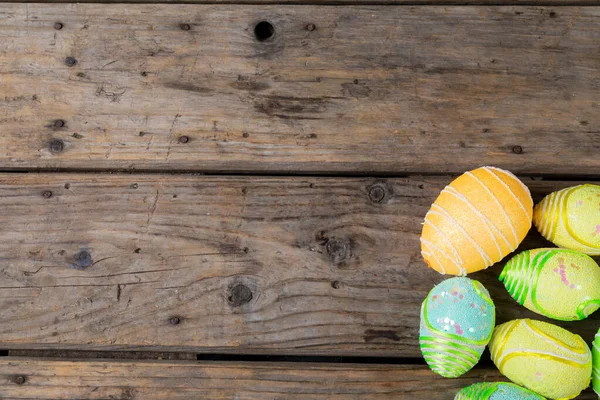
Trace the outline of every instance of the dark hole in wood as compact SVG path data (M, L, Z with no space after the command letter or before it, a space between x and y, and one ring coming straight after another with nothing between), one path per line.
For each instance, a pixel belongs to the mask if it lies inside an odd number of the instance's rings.
M71 67L77 64L77 60L73 57L67 57L65 60L65 64L70 67Z
M553 11L552 10L549 14L550 18L555 18L557 17L557 13Z
M13 382L18 385L22 385L26 383L27 379L25 376L21 375L16 375L18 376L14 376L12 379Z
M169 319L169 323L172 325L179 325L181 323L182 319L182 318L178 316L174 316Z
M342 286L341 285L339 281L335 281L331 282L331 284L332 288L337 289L338 289Z
M68 190L69 189L71 188L71 184L70 183L66 183L64 186L64 188Z
M133 183L129 186L133 189L136 189L140 186L136 183Z
M227 299L230 304L235 307L239 307L250 302L253 297L252 291L246 285L238 284L232 288L229 295Z
M262 21L257 23L254 29L255 38L259 41L266 41L270 39L274 36L275 31L274 27L270 22L266 21Z
M187 136L182 136L179 138L179 142L183 144L185 144L189 142L190 140L191 139Z
M61 30L64 26L61 22L57 22L54 24L54 28L57 30Z
M59 128L61 128L65 126L65 121L60 119L58 119L54 121L54 127Z
M48 190L47 190L42 193L42 194L44 198L51 198L53 194L52 191Z
M180 24L180 29L185 31L189 31L191 28L190 24L185 23L181 23L183 24Z
M134 251L134 253L139 254L141 252L141 248L136 248Z

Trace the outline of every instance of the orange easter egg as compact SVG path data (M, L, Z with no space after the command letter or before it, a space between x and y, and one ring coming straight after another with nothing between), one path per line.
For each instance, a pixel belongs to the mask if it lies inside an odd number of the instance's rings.
M444 188L426 215L421 236L421 248L423 257L428 265L442 274L463 275L484 269L499 261L517 248L531 227L533 210L533 202L528 188L516 177L508 171L493 167L482 167L463 174Z

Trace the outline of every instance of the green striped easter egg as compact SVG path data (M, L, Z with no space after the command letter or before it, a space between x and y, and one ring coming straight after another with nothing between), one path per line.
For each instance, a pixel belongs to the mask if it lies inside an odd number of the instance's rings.
M566 321L579 320L584 319L600 307L600 267L592 258L582 253L572 250L552 248L543 248L522 252L510 259L499 276L499 280L503 282L510 295L520 304L532 311L550 318Z
M600 399L600 329L595 337L592 347L592 385L593 389L596 394Z
M500 382L495 382L493 383L477 383L464 388L457 393L454 400L544 400L546 398L522 387L512 383Z
M491 338L495 322L495 307L486 289L477 281L464 277L455 277L444 281L433 288L423 302L421 310L420 335L419 340L422 353L427 363L434 372L445 377L457 377L467 372L478 362L485 347Z

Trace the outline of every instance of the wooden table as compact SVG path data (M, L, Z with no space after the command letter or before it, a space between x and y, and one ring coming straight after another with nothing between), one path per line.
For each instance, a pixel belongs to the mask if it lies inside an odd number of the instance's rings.
M600 1L538 0L477 0L466 7L461 0L313 0L237 0L237 4L158 0L132 4L0 3L0 349L0 399L452 399L457 389L478 381L503 379L485 354L480 365L460 379L440 379L426 367L418 347L419 308L426 293L444 277L426 267L420 255L419 237L425 212L452 176L485 164L513 170L531 188L536 202L553 190L600 179ZM498 308L498 323L521 317L541 318L514 302L497 279L501 264L472 276L487 285ZM600 324L600 312L581 322L558 323L591 341ZM548 246L534 228L519 250ZM580 399L595 399L590 389Z

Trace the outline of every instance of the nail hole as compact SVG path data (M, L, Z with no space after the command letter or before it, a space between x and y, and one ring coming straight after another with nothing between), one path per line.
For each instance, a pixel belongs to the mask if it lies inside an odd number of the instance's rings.
M58 119L54 121L54 127L59 128L61 128L65 126L65 121L61 119Z
M243 132L242 136L245 138L248 138L249 137L249 133L247 132Z
M175 194L171 197L176 198L179 196L176 194Z
M309 23L311 24L306 25L306 30L310 31L314 31L316 28L315 24Z
M557 13L553 11L552 10L549 14L550 18L555 18L557 17Z
M424 185L423 184L419 184L418 187L420 189L424 189Z
M179 142L183 144L185 144L189 142L190 140L191 139L187 136L182 136L179 138Z
M56 22L54 25L54 29L59 30L60 30L65 26L60 22Z
M337 289L338 289L342 286L341 285L339 281L335 281L331 282L331 284L332 288Z
M85 77L85 73L81 72L78 72L76 75L81 78L84 78Z
M141 250L141 248L137 248L133 251L135 252L133 253L140 254Z
M517 154L521 154L523 153L523 149L522 146L517 145L512 148L513 153Z
M252 291L247 286L242 284L238 284L232 288L229 295L227 299L230 304L235 307L239 307L250 302L253 297Z
M73 57L67 57L65 60L65 64L70 67L71 67L77 64L77 60Z
M262 21L257 23L254 29L255 38L259 41L265 41L271 39L274 35L275 31L273 26L270 22L266 21Z
M42 194L44 198L51 198L53 195L52 191L48 190L47 190L42 193Z
M27 378L25 376L19 375L18 376L14 376L12 380L13 380L14 383L18 385L22 385L26 383L27 382Z
M180 24L180 29L185 31L189 31L191 28L190 24L185 23L181 23L183 24Z
M66 183L64 186L65 189L69 190L71 188L71 184L70 183Z
M250 249L248 247L244 247L243 250L244 253L249 253Z
M182 319L182 318L178 316L174 316L169 319L169 323L172 325L179 325L181 323Z
M134 183L129 186L133 189L137 189L139 187L138 183Z
M148 76L148 73L146 71L142 71L141 74L141 76L145 76L144 77Z
M77 133L73 133L72 137L76 139L81 139L84 137L81 134Z
M359 80L358 79L354 79L353 82L354 84L358 84L359 82Z

